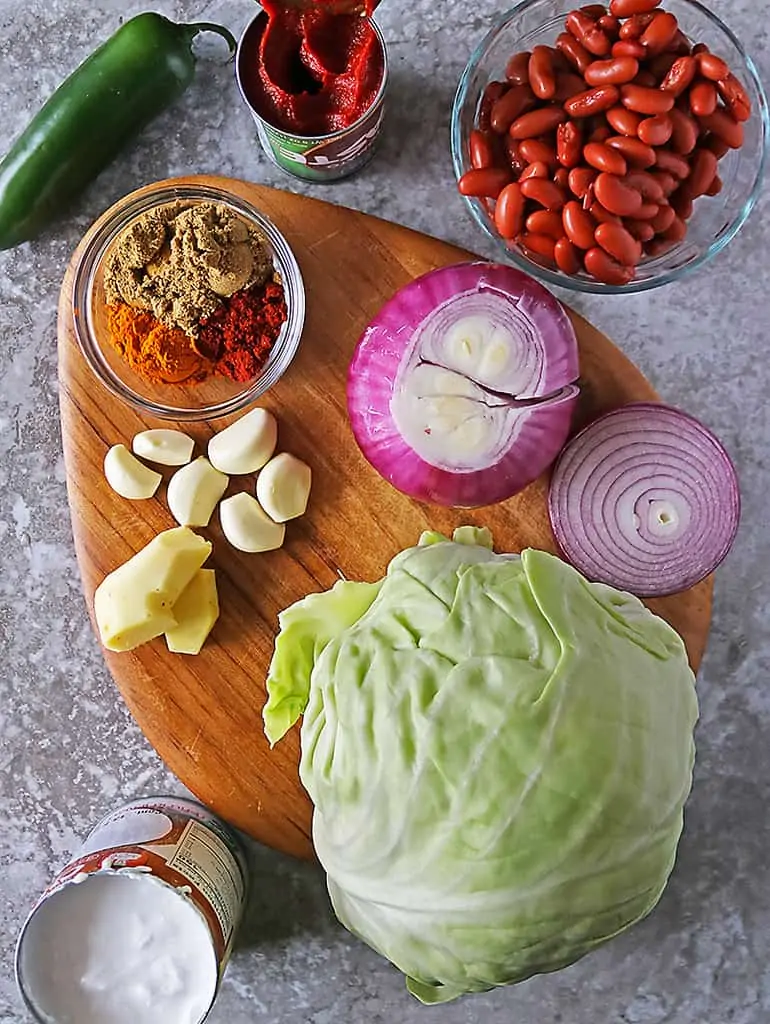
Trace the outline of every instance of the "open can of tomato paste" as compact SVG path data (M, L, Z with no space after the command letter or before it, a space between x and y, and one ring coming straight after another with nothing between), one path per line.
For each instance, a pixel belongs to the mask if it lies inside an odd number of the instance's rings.
M381 130L388 77L388 61L384 39L373 18L340 15L305 26L287 12L286 24L269 21L267 13L261 11L247 26L238 43L235 66L239 90L254 119L262 148L275 165L297 177L314 182L332 182L357 172L372 158ZM266 49L269 39L277 35L275 53ZM329 125L347 121L351 122L329 131Z
M46 1024L69 1021L79 1024L156 1024L161 1021L200 1024L210 1013L230 954L247 895L246 855L236 834L203 806L185 798L155 797L134 801L98 822L73 860L64 867L38 900L22 929L15 954L18 987L34 1020Z

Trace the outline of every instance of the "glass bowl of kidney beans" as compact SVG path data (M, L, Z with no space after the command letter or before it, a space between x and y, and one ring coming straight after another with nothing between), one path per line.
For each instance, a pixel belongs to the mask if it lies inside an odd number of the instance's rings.
M461 78L452 114L452 152L458 187L478 225L500 246L507 260L551 284L588 292L634 293L665 284L702 265L726 246L746 221L758 198L770 146L768 103L754 63L727 26L695 0L614 0L577 7L548 0L525 0L496 21L471 58Z

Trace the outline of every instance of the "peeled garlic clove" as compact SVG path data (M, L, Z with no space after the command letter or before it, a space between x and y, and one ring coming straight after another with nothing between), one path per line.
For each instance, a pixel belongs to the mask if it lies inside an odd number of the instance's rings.
M151 498L155 493L161 481L161 475L147 467L132 455L124 445L118 444L109 449L104 458L104 472L108 483L116 492L125 498L133 500L141 500Z
M259 408L251 411L229 426L213 436L208 443L208 457L212 465L222 472L232 475L254 473L267 463L274 451L277 441L277 423L275 417L266 410Z
M168 429L153 429L141 432L134 436L132 446L134 454L159 464L173 466L181 466L190 462L194 448L194 440L186 434L180 431Z
M310 467L299 459L288 453L281 453L266 464L257 478L256 489L257 498L262 507L275 522L284 522L302 515L306 509L311 486L312 475Z
M228 498L221 503L219 510L221 527L226 538L232 546L241 551L253 553L273 550L282 546L285 533L285 526L275 522L265 513L255 498L245 492L241 492Z
M227 488L229 481L228 477L214 468L206 458L201 456L175 472L168 483L167 498L170 511L178 523L183 526L207 526L215 507Z

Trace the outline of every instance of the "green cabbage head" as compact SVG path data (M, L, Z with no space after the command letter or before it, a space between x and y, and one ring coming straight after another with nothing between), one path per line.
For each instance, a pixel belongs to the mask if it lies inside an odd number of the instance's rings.
M432 533L394 559L378 584L339 582L329 592L310 596L284 611L269 676L264 723L272 744L302 715L300 777L314 804L313 838L336 914L344 925L403 971L410 991L424 1003L437 1003L563 968L647 915L659 900L673 866L692 776L697 705L694 682L681 637L633 596L588 581L561 560L538 550L524 550L520 557L493 554L489 533L462 527L452 542Z

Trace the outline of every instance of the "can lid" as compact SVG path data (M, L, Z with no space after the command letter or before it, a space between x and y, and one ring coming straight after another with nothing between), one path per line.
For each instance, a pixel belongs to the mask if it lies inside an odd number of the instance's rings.
M219 966L211 932L201 912L181 891L146 872L122 869L97 871L72 880L39 903L23 927L16 949L16 978L22 998L37 1021L52 1024L62 1020L75 1020L80 1024L152 1024L163 1019L183 1024L199 1024L206 1018L215 998L219 981Z

